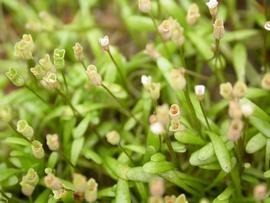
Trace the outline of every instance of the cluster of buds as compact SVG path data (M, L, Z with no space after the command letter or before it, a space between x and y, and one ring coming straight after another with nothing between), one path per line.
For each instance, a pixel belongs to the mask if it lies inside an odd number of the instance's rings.
M235 99L236 100L240 99L244 97L247 90L247 87L245 83L240 81L239 81L235 83L233 87L231 83L228 82L224 83L223 82L220 86L220 94L223 98L227 100L231 100Z
M189 6L186 18L188 24L191 26L195 24L200 16L199 8L197 4L195 3L193 3Z
M143 75L141 78L141 82L145 89L149 92L150 96L153 100L158 100L160 96L160 83L156 83L152 82L152 80L151 76L147 76Z
M15 56L19 57L26 60L31 59L33 58L33 54L32 56L35 46L35 45L33 41L32 36L29 34L24 34L21 40L15 44Z
M256 201L262 201L266 198L267 190L267 185L263 183L256 185L254 188L253 192L253 196Z
M42 143L36 140L32 141L31 146L33 155L36 157L34 158L41 159L43 158L45 154Z
M205 95L205 86L203 85L196 85L194 89L195 90L195 94L198 99L198 100L202 101L204 99Z
M218 1L216 0L208 0L210 1L206 3L206 4L213 19L215 19L216 15L217 15L218 5Z
M120 136L118 132L114 130L113 131L109 131L106 135L107 142L113 145L118 145L120 142Z
M169 112L170 120L170 124L169 131L173 132L177 132L178 131L183 130L183 125L181 124L179 118L180 120L180 107L176 104L172 104L170 107Z
M5 73L6 77L16 86L20 87L24 85L25 83L25 81L22 75L18 73L16 69L12 68L9 68L9 71Z
M109 51L110 45L110 41L108 36L106 34L105 36L99 39L99 43L101 47L104 51Z
M25 176L23 176L21 182L20 181L21 189L22 193L27 196L31 196L36 186L39 181L39 178L36 172L33 168L30 168Z
M44 182L46 187L52 190L55 199L61 199L64 195L65 197L66 192L65 188L64 188L62 183L60 179L54 175L50 170L44 178Z
M167 19L162 21L160 25L158 26L158 30L164 40L171 40L180 47L183 45L185 39L184 34L184 30L182 27L177 21L170 17L170 18Z
M216 19L213 26L214 27L214 31L213 34L215 39L219 40L223 38L224 36L225 31L224 27L224 23L223 20L219 19Z
M63 69L63 68L65 64L65 59L64 61L65 53L65 49L55 49L54 52L53 56L54 62L55 67L59 69Z
M89 65L87 68L86 73L92 84L92 85L97 86L101 86L102 84L102 80L101 76L97 71L97 69L95 65Z
M12 118L12 111L10 106L6 105L1 105L0 108L0 120L6 122L10 122Z
M262 82L261 80L261 85L263 89L270 90L270 73L266 73L263 77Z
M145 48L144 53L153 59L156 59L160 57L160 53L154 48L154 44L151 43L147 43Z
M46 140L48 148L53 151L57 151L59 148L59 136L56 134L47 134L46 136Z
M151 0L138 0L138 6L140 11L144 13L150 13L151 11Z
M84 54L82 45L79 43L77 41L73 47L73 50L75 57L78 61L82 62L84 58Z
M186 85L186 80L184 76L185 72L184 69L173 69L170 74L170 80L172 88L176 90L176 91L180 91L184 89L185 89Z
M29 140L32 140L34 135L34 131L32 127L30 126L26 120L19 120L17 123L17 131L23 135L23 136Z
M153 133L157 135L161 135L161 134L165 133L165 129L166 129L170 121L169 114L169 108L167 104L165 104L158 106L156 109L156 114L151 115L149 119L150 124L150 128Z

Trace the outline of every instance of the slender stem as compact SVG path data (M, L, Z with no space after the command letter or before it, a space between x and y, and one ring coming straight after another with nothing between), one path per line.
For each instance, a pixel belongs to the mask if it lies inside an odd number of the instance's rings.
M75 168L75 165L72 164L71 161L67 158L63 152L59 150L58 152L63 159L73 168Z
M70 96L69 91L68 85L67 82L64 71L62 70L61 69L61 74L63 79L66 91L67 96L69 97Z
M181 60L182 62L182 64L186 70L186 67L187 69L186 64L184 53L184 49L182 45L179 49L180 53Z
M199 102L203 115L207 125L209 131L210 130L211 132L211 128L209 122L207 118L206 113L201 100Z
M49 105L47 101L40 96L40 95L35 92L35 90L34 90L29 86L25 84L24 87L25 87L30 91L38 98L44 103L47 105Z
M30 144L32 143L20 133L17 131L16 126L15 128L11 122L9 122L8 125L15 133L21 137L21 136Z
M126 148L122 147L120 143L118 145L120 149L124 152L132 163L134 166L135 164L135 163L133 159L132 158L125 149Z
M162 136L161 135L157 136L159 137L159 150L161 153L162 149Z
M87 68L86 64L82 61L80 61L80 62L84 68L86 71L87 69Z
M174 150L173 149L170 138L168 133L165 133L164 135L165 141L167 145L171 158L174 163L176 163L177 158L176 160L176 154Z

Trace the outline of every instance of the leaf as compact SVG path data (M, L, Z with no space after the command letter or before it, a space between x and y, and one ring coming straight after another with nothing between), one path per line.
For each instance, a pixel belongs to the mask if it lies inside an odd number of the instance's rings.
M243 81L244 83L245 79L245 72L247 57L246 49L244 45L240 43L239 43L235 45L233 49L233 63L234 67L238 80Z
M71 163L74 165L76 165L76 163L78 159L82 148L84 143L84 137L79 137L81 138L74 139L73 144L72 142L71 153Z
M49 157L48 162L47 168L48 166L48 168L52 168L52 170L55 166L58 160L58 153L56 152L52 152Z
M39 195L36 199L34 203L47 203L48 202L48 198L51 192L49 189L46 189L40 194Z
M203 145L204 143L204 141L200 138L198 134L197 135L193 133L197 133L192 130L186 129L187 130L176 132L174 135L175 139L181 143L186 144Z
M218 196L216 199L214 199L213 203L227 203L231 202L229 200L233 192L233 189L230 187L228 187L219 195Z
M266 140L265 136L264 136L260 133L259 133L254 136L247 142L246 147L245 149L247 153L251 154L256 152L263 148L266 144Z
M204 165L212 163L216 161L216 157L214 151L214 149L212 143L210 143L208 144L196 151L192 153L189 160L190 164L195 166Z
M90 149L84 149L83 151L83 155L86 156L84 157L91 160L98 164L101 164L102 162L102 160L100 156L92 150Z
M180 142L172 142L172 146L174 151L178 153L182 153L186 152L186 146L183 144L178 143Z
M133 31L139 31L143 32L150 31L154 31L155 29L152 20L148 17L141 16L137 16L133 15L134 16L128 16L126 20L126 21L128 24L129 29Z
M262 120L254 116L250 116L249 118L249 122L258 130L263 134L269 138L270 138L270 123L264 120Z
M129 188L128 182L124 180L120 179L119 179L117 184L116 195L116 201L114 202L119 203L131 203L130 193Z
M228 173L231 171L232 167L231 158L229 153L227 149L225 144L221 138L214 133L207 131L207 133L209 136L213 145L214 149L216 155L220 165L223 170Z
M127 176L126 175L128 171L130 168L129 166L121 163L115 159L111 157L107 156L106 155L103 159L104 163L108 169L110 169L113 173L113 174L122 179L127 179Z
M222 41L227 42L235 41L239 41L244 40L258 34L258 31L254 29L247 29L245 30L239 30L231 32L226 32L226 33Z
M16 144L26 146L30 146L30 144L26 139L17 137L9 137L5 139L4 142L8 144Z
M16 169L12 168L1 168L0 171L1 176L0 177L0 182L5 180L11 176L17 173L18 172L20 172Z
M87 129L90 121L92 117L91 114L87 114L84 118L78 125L74 130L73 128L73 136L74 138L78 138L82 136L83 136Z
M143 165L143 169L146 173L155 174L159 174L173 169L174 167L172 163L165 161L156 162L150 161L152 162L149 162Z
M146 173L143 169L143 167L133 167L135 168L130 168L127 172L126 177L127 175L128 180L137 181L143 182L147 182L152 178L154 177L148 173Z
M98 198L109 197L115 197L115 187L109 187L104 189L98 190Z

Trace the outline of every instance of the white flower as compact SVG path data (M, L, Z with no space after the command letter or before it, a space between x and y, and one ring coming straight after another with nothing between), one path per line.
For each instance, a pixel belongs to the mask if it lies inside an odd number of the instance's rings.
M151 1L149 0L139 0L138 3L139 9L141 12L148 13L151 11Z
M264 25L265 30L270 31L270 21L267 21Z
M203 85L196 85L195 88L195 93L197 97L203 97L205 93L205 86Z
M163 133L164 133L164 127L160 122L156 122L152 124L151 124L150 128L153 133L157 135L159 135Z
M210 9L216 8L218 5L218 1L216 0L208 0L210 1L205 4L208 6L209 10Z
M105 36L104 37L99 39L99 42L101 46L103 49L103 50L107 51L109 49L110 41L108 36L107 35Z
M141 78L141 82L144 87L149 87L152 83L152 77L150 76L142 75Z
M252 115L253 111L254 111L254 107L252 105L248 104L243 104L241 107L242 114L246 117L250 117L248 116Z

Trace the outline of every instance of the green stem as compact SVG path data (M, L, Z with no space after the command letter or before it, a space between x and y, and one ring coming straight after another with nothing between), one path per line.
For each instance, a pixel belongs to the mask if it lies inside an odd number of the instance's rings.
M211 131L211 128L208 120L206 114L205 110L203 106L202 101L199 101L200 106L205 120L209 131Z
M267 139L265 150L265 170L269 170L270 155L270 139Z
M62 70L61 69L61 74L63 79L66 91L67 96L69 99L70 96L67 82L64 71Z
M66 162L73 168L75 168L75 164L74 166L68 158L67 158L63 152L59 150L58 152L60 155L65 161Z
M158 135L159 139L159 150L157 150L161 152L162 150L162 136L160 135Z
M120 143L118 145L120 149L124 152L132 163L134 166L135 164L135 163L133 159L132 158L125 149L126 148L122 147Z
M34 90L29 86L25 84L24 87L25 87L30 91L38 98L44 103L49 106L49 105L46 100L41 97L40 95L35 92L35 90Z
M176 159L177 160L175 151L173 149L170 138L168 133L165 133L164 136L165 141L167 145L171 158L174 163L176 163Z

